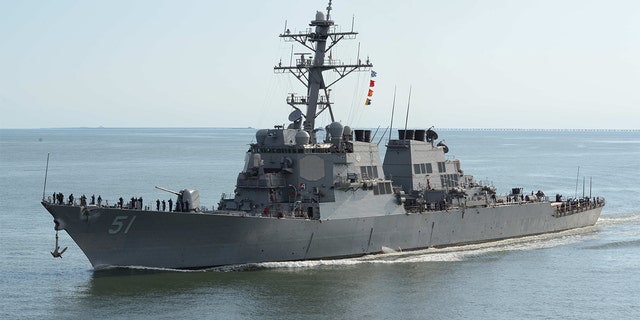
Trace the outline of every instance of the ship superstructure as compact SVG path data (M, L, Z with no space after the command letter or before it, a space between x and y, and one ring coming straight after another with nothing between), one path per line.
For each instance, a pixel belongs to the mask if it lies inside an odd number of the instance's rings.
M384 177L377 144L371 143L371 130L355 130L334 120L329 93L332 86L354 71L369 71L372 65L368 58L364 63L359 59L354 64L345 64L336 59L326 59L327 53L343 39L355 39L357 32L339 32L330 18L331 2L325 14L318 11L305 32L292 33L288 29L279 36L287 41L297 42L311 53L299 53L294 65L284 66L281 62L273 68L276 73L290 73L306 87L306 95L300 96L293 94L287 96L287 103L294 109L289 116L290 124L286 127L276 126L272 129L261 129L256 132L256 143L252 144L246 156L244 169L238 176L236 189L233 195L223 197L219 206L219 210L240 210L253 214L300 217L316 219L357 216L359 204L350 204L350 197L366 197L370 208L388 208L384 210L374 210L365 214L387 214L401 209L396 205L391 207L392 182ZM322 112L329 112L332 122L320 129L316 128L316 119ZM336 81L326 84L323 72L333 72L338 75ZM325 139L318 142L317 131L325 129Z
M95 266L136 266L178 268L199 268L242 263L346 257L381 252L386 247L403 250L481 242L571 229L596 224L605 200L594 198L566 200L558 196L551 200L541 192L524 195L521 188L514 188L509 195L499 195L493 186L480 184L462 170L460 161L447 159L448 146L437 141L438 135L433 129L399 130L397 139L389 139L382 162L377 143L372 142L371 130L354 128L334 120L329 88L352 72L370 71L372 66L368 58L349 65L328 57L327 53L342 40L355 38L357 32L339 32L330 17L331 0L325 13L318 11L305 32L290 32L287 28L279 37L299 44L311 52L298 54L292 65L277 64L273 71L293 75L306 87L306 95L288 94L286 101L292 108L289 125L257 130L255 143L250 145L233 194L222 195L216 211L201 210L199 191L187 189L178 192L159 188L176 194L176 210L170 213L144 209L133 202L126 204L106 205L42 200L42 205L53 215L56 230L66 230ZM328 111L331 122L318 128L317 118ZM324 72L337 73L337 80L325 83Z

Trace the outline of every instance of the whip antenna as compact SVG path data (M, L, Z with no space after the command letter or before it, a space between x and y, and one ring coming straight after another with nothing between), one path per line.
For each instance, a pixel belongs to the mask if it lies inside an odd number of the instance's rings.
M405 130L404 134L403 139L406 139L406 133L408 121L409 115L410 104L411 92L412 87L410 86L409 94L408 99L407 109L406 113L405 126Z
M389 140L390 142L393 129L393 121L395 109L396 95L396 91L397 87L395 85L394 87L394 94L392 106L392 111L390 124L389 129L389 137L388 142Z

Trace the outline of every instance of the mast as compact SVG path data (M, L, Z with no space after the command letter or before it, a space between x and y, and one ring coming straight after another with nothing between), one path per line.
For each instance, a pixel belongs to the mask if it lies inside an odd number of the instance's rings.
M334 84L354 71L368 71L372 66L368 58L364 63L359 59L355 64L345 64L331 57L325 61L325 54L342 39L354 39L358 32L337 32L333 20L330 20L331 0L327 7L326 15L319 11L316 14L315 19L310 22L310 27L303 33L291 33L289 29L279 36L286 41L295 41L311 51L311 53L297 53L300 57L296 59L295 65L283 66L281 62L273 68L275 73L291 73L302 83L307 87L307 96L296 96L292 94L287 97L287 103L295 109L300 105L306 106L306 111L303 115L304 119L302 129L310 134L310 143L316 143L315 126L315 120L324 110L328 109L334 122L329 95L329 88ZM332 70L338 74L338 79L326 85L322 72Z

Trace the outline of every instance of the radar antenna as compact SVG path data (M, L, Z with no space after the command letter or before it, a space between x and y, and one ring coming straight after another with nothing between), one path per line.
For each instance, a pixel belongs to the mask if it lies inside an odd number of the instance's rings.
M330 56L325 60L326 53L342 39L354 39L358 33L353 31L343 32L337 30L333 21L329 19L332 8L332 1L330 0L326 9L326 16L321 12L316 13L315 19L311 21L306 32L285 32L278 36L287 41L296 42L312 52L305 53L294 53L300 56L286 66L279 62L274 68L275 73L289 73L295 76L307 89L307 94L300 96L291 96L287 98L287 103L296 109L296 105L306 105L302 127L310 136L310 143L316 143L315 120L323 111L328 109L333 122L333 112L331 108L332 103L329 98L329 90L331 86L354 71L370 71L372 64L368 58L363 62L357 55L356 62L346 64ZM336 80L327 84L322 73L330 70L336 72L338 76Z

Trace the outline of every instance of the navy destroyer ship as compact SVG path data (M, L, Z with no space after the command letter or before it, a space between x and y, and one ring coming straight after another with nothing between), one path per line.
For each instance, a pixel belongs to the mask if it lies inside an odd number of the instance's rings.
M463 171L460 161L446 158L448 147L437 142L438 134L432 129L397 130L397 138L388 139L383 161L370 130L353 128L334 120L330 91L333 85L353 72L370 72L373 64L368 60L345 63L330 56L329 51L341 41L356 38L357 32L340 30L331 19L331 0L325 12L317 12L305 32L292 32L285 28L280 37L309 50L306 54L298 54L289 65L277 64L273 71L295 76L306 88L306 95L287 94L286 102L292 109L286 126L257 130L255 143L250 144L233 194L223 195L215 210L201 209L199 191L190 189L175 191L159 188L176 194L175 211L165 212L140 207L135 200L108 205L87 200L43 199L41 204L52 215L56 232L65 230L84 253L94 268L135 266L186 269L264 262L352 257L383 252L387 249L408 250L485 242L560 231L594 225L598 221L605 199L592 197L565 199L557 195L549 198L541 190L535 194L524 194L521 188L515 188L506 194L499 194L493 186L482 184ZM335 72L337 80L328 83L322 75L326 72ZM330 123L317 124L316 119L323 113L329 115ZM52 256L57 257L63 254L57 242Z

